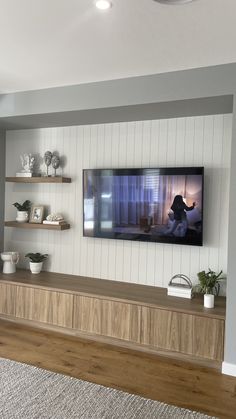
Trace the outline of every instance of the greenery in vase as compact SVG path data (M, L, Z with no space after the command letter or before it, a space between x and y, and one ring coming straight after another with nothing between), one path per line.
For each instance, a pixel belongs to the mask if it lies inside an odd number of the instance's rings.
M48 254L34 253L29 253L24 256L28 258L29 258L31 262L35 263L39 263L44 261L44 260L48 258Z
M31 206L31 202L28 200L27 200L22 204L20 204L17 202L12 205L15 206L18 211L26 211L28 212L30 210Z
M218 295L219 293L220 287L220 283L219 285L220 280L225 279L225 277L221 276L223 272L222 270L217 274L209 268L209 272L203 271L202 271L197 274L199 281L199 283L196 288L200 292L204 294L214 294Z

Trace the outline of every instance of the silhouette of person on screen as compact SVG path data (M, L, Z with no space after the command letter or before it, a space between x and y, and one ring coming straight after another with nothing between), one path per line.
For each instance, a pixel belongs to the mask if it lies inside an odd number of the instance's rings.
M166 234L174 234L178 226L179 227L182 223L182 227L180 231L180 235L183 236L186 234L187 228L187 220L186 211L190 211L194 209L197 203L193 202L192 206L188 207L183 200L183 199L182 195L176 195L174 198L171 208L173 212L173 217L174 219L172 225L166 232Z

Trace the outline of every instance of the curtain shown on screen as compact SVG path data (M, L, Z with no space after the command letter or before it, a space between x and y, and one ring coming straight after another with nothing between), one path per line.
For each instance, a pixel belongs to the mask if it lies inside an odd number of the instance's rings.
M160 176L150 175L130 176L114 176L111 184L112 194L112 216L113 222L117 225L135 225L140 224L140 217L152 217L153 224L165 224L168 219L168 214L171 210L171 206L175 195L182 195L185 199L187 205L191 206L193 201L197 201L199 210L201 211L201 199L200 178L182 175L176 176L165 175Z
M164 213L164 209L160 207L160 197L159 176L116 176L113 180L113 188L112 192L113 202L113 219L117 225L136 225L140 223L140 217L152 217L158 219L162 218L162 214ZM162 198L163 202L166 198ZM160 215L156 214L160 211Z
M124 224L122 225L131 224L139 224L140 217L144 216L148 216L150 211L150 205L153 201L153 190L146 188L145 181L145 176L123 176L119 177L117 175L113 181L113 189L112 193L113 199L113 219L117 225Z

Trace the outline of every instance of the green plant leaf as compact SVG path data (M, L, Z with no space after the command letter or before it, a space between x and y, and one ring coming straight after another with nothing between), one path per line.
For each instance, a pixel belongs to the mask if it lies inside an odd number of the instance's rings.
M29 253L25 255L25 257L30 259L31 262L36 263L42 262L46 259L48 258L48 254L34 253Z
M31 201L27 200L22 204L18 204L20 203L16 202L12 205L16 207L18 211L26 211L28 212L30 210L31 206Z
M219 280L224 278L221 276L223 272L222 270L217 274L209 268L209 272L202 271L197 274L199 281L198 289L203 293L214 293L218 295L220 287Z

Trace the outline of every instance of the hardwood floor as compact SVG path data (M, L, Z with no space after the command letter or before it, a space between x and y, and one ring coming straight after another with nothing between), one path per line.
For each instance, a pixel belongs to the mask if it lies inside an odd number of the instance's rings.
M215 369L204 367L181 361L104 344L34 328L28 327L3 320L0 320L0 357L6 358L29 364L96 383L115 388L156 400L202 412L224 419L225 418L236 419L236 378L223 375Z

